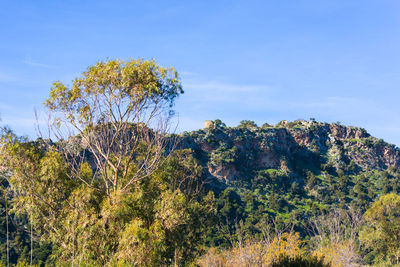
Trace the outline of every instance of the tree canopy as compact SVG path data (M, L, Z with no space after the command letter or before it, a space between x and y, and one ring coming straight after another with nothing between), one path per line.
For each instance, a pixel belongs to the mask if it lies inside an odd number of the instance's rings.
M176 97L183 92L178 73L172 68L163 68L153 61L139 60L126 61L114 60L98 63L90 67L79 77L74 80L72 86L69 87L60 82L55 82L45 103L50 113L50 129L57 140L67 140L59 146L61 153L70 160L71 166L75 171L75 176L79 177L80 170L76 168L81 166L82 156L81 151L73 149L71 137L76 136L92 155L95 168L94 174L99 173L108 194L112 191L119 190L127 191L133 182L148 176L157 169L166 144L163 138L168 129L173 104ZM82 180L90 185L90 181ZM130 163L135 160L135 164Z
M393 264L399 264L400 262L400 196L394 193L390 193L380 197L377 201L375 201L369 209L365 212L364 217L366 224L360 233L361 241L367 248L372 249L374 256L378 258L377 261L383 260Z
M0 161L2 166L10 171L8 192L13 192L13 210L27 214L34 231L29 238L33 240L51 241L54 264L111 265L116 262L146 266L166 265L171 263L180 264L193 260L199 251L198 243L203 237L203 228L213 210L213 196L202 192L201 169L189 150L173 151L174 139L165 137L175 98L183 92L178 75L172 68L163 68L153 61L135 60L125 61L111 60L91 66L69 87L60 82L55 83L45 104L51 116L49 121L54 141L40 138L36 141L22 140L9 131L2 134Z

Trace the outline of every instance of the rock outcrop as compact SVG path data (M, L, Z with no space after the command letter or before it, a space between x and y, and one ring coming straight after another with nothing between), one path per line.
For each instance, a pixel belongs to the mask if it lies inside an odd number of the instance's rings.
M208 127L204 129L183 134L180 141L181 148L189 148L194 150L196 157L202 162L209 177L213 177L222 182L226 183L247 177L256 170L269 169L277 169L299 175L303 169L318 169L330 172L337 172L341 170L346 173L355 174L362 171L375 170L381 171L390 168L398 168L400 164L400 152L398 148L381 140L371 136L363 128L343 126L337 123L326 123L300 120L293 122L284 121L275 126L243 128L239 127Z

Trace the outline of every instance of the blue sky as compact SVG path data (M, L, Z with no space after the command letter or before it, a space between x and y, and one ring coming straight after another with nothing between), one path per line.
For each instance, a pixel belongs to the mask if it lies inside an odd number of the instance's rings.
M400 89L400 2L383 0L291 1L75 1L2 1L0 10L0 111L3 123L8 125L18 133L34 136L34 107L40 111L54 81L59 80L68 83L89 66L100 60L137 58L154 59L163 66L174 66L181 75L185 93L177 101L175 106L179 120L179 131L202 128L204 120L219 118L232 127L244 119L253 120L260 124L290 120L315 118L320 121L333 122L364 127L373 135L400 146Z

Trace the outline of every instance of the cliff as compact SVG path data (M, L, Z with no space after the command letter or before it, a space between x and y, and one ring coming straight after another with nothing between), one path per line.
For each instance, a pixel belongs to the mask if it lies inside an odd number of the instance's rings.
M207 171L206 176L227 184L238 179L245 179L253 175L255 171L266 169L276 169L300 178L306 171L323 172L334 174L341 172L350 175L356 175L370 170L383 171L392 168L398 168L400 164L400 152L398 148L380 139L370 136L364 128L343 126L337 123L326 123L300 120L293 122L282 121L275 126L266 124L259 128L255 124L241 125L237 127L227 127L219 120L207 124L207 128L200 130L181 134L180 147L192 149Z

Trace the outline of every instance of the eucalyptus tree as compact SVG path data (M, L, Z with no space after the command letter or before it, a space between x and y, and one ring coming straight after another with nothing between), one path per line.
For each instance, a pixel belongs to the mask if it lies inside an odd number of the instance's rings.
M30 215L31 222L40 238L53 244L53 257L59 264L103 266L117 261L138 265L158 266L173 263L182 265L193 259L199 251L198 246L204 232L201 227L206 224L208 214L214 210L212 196L200 196L202 168L191 155L191 151L178 151L171 153L174 148L172 138L166 138L174 100L183 92L178 75L174 69L161 67L153 61L135 60L126 61L110 60L90 67L69 86L56 81L45 104L49 112L49 135L56 138L55 142L42 138L32 141L21 139L10 132L2 134L1 143L0 164L11 172L10 183L14 196L13 200L15 209Z
M127 61L115 60L100 62L89 68L69 86L59 82L54 83L49 97L45 103L50 115L49 120L51 132L58 140L63 140L60 144L61 150L70 161L73 168L79 167L83 159L81 150L71 147L71 140L76 139L93 155L95 170L94 174L101 178L107 194L117 190L126 192L133 183L148 176L158 168L167 141L163 137L168 129L170 117L173 113L171 109L177 96L183 92L177 72L172 68L163 68L153 61L145 61L140 59ZM96 177L91 177L95 179L83 181L89 185L96 181Z

